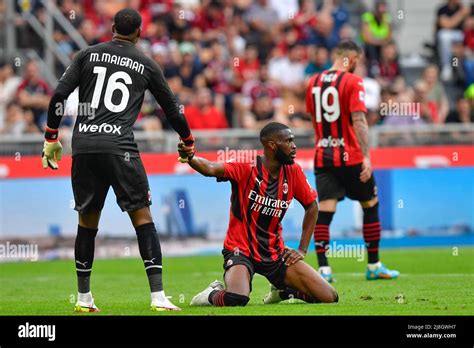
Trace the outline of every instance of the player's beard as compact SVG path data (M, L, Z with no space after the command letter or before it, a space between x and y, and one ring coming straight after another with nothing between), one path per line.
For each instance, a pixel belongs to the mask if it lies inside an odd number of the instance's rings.
M277 160L277 161L284 165L289 165L294 164L294 159L287 155L278 147L275 156Z
M355 71L357 67L357 63L356 63L352 64L352 65L349 70L350 73L354 73L354 71Z

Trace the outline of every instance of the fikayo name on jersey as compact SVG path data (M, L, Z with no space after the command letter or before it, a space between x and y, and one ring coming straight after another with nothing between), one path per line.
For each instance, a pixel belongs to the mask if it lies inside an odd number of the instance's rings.
M241 163L231 162L225 163L225 173L221 181L230 180L232 187L230 221L224 244L224 248L230 251L241 253L253 259L257 262L274 262L280 258L284 249L281 222L293 199L296 198L304 207L316 201L317 193L310 185L299 164L283 165L278 178L271 177L263 164L262 157L258 155L256 163Z
M333 70L327 70L313 76L309 80L306 95L306 107L312 118L316 141L316 149L314 163L315 167L323 167L355 165L363 162L363 155L357 140L352 124L351 114L358 111L367 112L365 104L365 92L362 79L358 76L348 72Z

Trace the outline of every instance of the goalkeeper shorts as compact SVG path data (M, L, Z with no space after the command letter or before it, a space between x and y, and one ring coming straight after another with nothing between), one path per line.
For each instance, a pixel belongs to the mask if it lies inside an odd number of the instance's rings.
M102 210L110 186L112 186L117 199L117 203L122 211L133 211L151 205L151 194L145 170L141 160L139 157L126 158L118 155L103 153L91 153L89 154L77 154L73 156L72 165L72 173L71 177L75 203L75 210L81 213L96 212Z

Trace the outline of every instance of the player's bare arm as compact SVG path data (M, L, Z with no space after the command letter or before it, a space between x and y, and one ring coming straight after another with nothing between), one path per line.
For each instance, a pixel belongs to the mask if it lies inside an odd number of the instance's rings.
M200 157L194 156L188 157L188 153L191 149L182 142L178 143L178 151L181 158L186 158L189 165L195 170L201 174L208 177L214 177L219 178L223 177L224 173L224 164L217 162L212 162L206 159Z
M370 178L372 174L372 170L370 160L369 145L368 130L368 126L366 118L365 113L361 111L358 111L351 114L352 121L355 134L360 147L364 157L364 161L362 165L362 170L360 174L360 179L363 183L367 182Z
M286 247L285 249L285 253L283 257L287 266L290 266L299 261L304 259L308 249L309 244L312 239L315 225L317 220L318 214L318 205L314 202L305 207L305 211L302 228L302 233L299 245L298 250L296 250Z

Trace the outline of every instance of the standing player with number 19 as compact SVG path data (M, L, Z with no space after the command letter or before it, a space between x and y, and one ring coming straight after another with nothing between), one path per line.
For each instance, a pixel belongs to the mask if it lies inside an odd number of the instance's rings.
M74 311L85 312L97 311L90 289L90 278L94 256L95 238L102 209L110 186L115 192L120 209L127 212L136 231L140 253L143 260L151 291L151 309L155 311L170 310L180 310L165 297L162 281L162 257L160 244L150 210L151 196L147 178L132 131L143 101L145 90L150 90L164 111L169 122L189 149L188 154L194 154L194 140L184 115L180 113L177 102L157 64L134 47L140 36L141 18L138 12L132 9L124 9L116 13L112 27L113 37L111 41L86 48L78 53L61 78L49 105L47 125L42 160L44 168L57 169L62 150L58 137L58 129L62 116L62 106L72 91L79 86L79 105L88 105L92 113L78 116L74 128L72 140L72 182L75 204L79 217L78 230L75 245L75 259L78 283L78 299Z
M379 261L379 246L381 227L378 212L378 201L376 184L372 172L368 142L368 127L366 119L365 93L362 79L353 73L358 63L362 50L351 40L340 41L335 50L335 60L331 68L309 78L306 99L307 110L312 116L316 142L316 150L314 162L317 188L320 201L320 212L314 233L316 251L321 273L329 282L333 281L333 275L326 256L326 252L329 245L329 227L336 209L337 202L347 197L360 202L363 210L363 235L368 253L368 267L366 276L368 280L397 278L400 272L388 269Z

